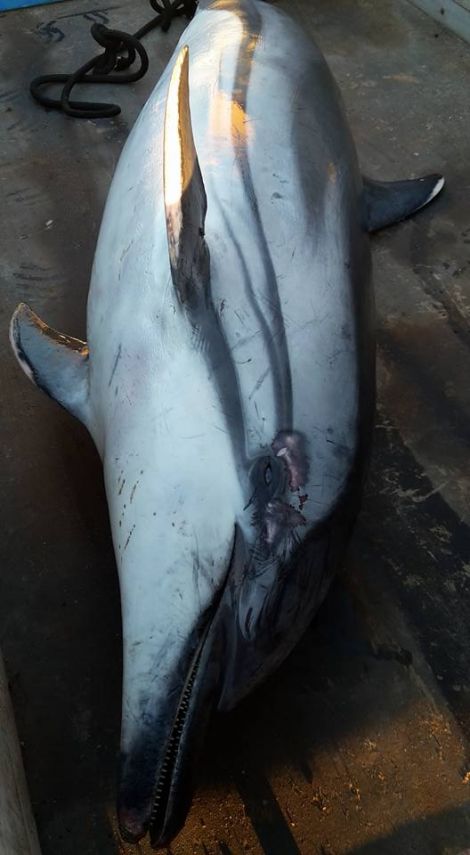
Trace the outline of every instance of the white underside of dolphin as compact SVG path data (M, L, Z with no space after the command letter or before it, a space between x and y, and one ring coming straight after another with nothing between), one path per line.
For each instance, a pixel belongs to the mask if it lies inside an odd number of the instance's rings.
M444 183L440 176L390 184L362 181L338 93L320 52L287 16L259 0L205 0L187 30L130 135L113 178L98 241L89 295L87 344L52 331L27 306L19 305L11 324L11 343L26 374L87 426L102 456L122 600L124 647L121 824L129 839L138 839L149 826L156 845L175 833L168 805L177 792L169 766L185 765L177 744L191 697L203 651L214 645L216 615L223 628L222 664L214 678L220 707L228 707L278 663L294 645L321 600L344 547L357 507L370 442L374 394L373 303L369 279L368 232L402 219L432 200Z

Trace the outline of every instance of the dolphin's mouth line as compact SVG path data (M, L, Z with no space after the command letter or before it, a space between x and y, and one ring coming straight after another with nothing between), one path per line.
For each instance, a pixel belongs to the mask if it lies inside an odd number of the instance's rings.
M149 823L149 832L152 840L157 842L164 827L176 762L178 756L185 723L189 710L194 685L200 666L203 648L213 619L210 619L206 625L203 635L196 652L183 689L167 745L165 754L156 783Z
M228 583L234 559L236 547L238 526L236 524L234 532L231 555L226 575L209 608L209 612L196 650L194 654L180 698L167 744L163 760L156 780L148 825L148 829L152 846L160 846L169 819L168 812L172 798L172 792L182 743L187 737L185 727L191 708L191 703L195 686L200 670L205 646L212 629L224 594Z

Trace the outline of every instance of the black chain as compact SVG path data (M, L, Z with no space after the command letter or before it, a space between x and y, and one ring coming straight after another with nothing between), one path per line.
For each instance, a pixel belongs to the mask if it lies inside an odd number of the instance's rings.
M70 97L73 87L79 83L93 84L108 83L124 84L137 81L145 75L149 65L148 55L140 40L144 36L153 29L159 27L166 33L174 18L184 15L189 19L193 17L197 6L197 0L148 0L157 15L134 34L108 28L102 24L94 23L91 28L91 35L105 51L86 62L73 74L53 74L36 77L30 84L30 91L33 98L46 108L61 110L71 117L86 118L107 118L118 115L121 111L120 105L83 101L71 101ZM52 98L43 94L42 87L51 84L64 84L60 99ZM138 56L141 62L135 71L129 70Z

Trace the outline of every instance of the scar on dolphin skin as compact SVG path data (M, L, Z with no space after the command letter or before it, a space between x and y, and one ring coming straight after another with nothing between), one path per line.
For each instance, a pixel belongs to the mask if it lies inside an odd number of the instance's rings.
M265 512L265 527L266 541L270 546L274 543L280 533L285 533L291 529L300 525L305 526L307 521L303 514L291 505L280 500L273 500L267 504Z
M110 387L113 379L120 359L122 354L122 346L123 345L119 344L118 350L116 355L111 374L108 385L108 389Z
M123 549L123 553L126 550L134 531L136 527L136 526L134 523L130 531Z
M289 486L292 492L299 490L307 481L309 473L309 464L306 451L306 441L304 436L300 432L292 430L288 431L285 430L278 433L272 444L272 448L275 454L284 464L288 473L289 479Z

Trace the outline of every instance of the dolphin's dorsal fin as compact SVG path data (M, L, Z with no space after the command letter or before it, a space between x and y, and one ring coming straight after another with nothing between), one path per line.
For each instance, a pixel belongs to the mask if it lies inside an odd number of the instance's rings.
M189 98L189 52L187 47L183 47L177 57L170 81L166 107L164 134L164 194L171 275L180 300L184 303L189 300L204 283L208 272L208 254L204 236L204 228L207 205L206 195L193 138Z
M26 304L22 303L17 308L10 323L10 338L13 349L19 363L28 377L51 397L86 424L88 423L88 359L89 353L87 345L82 341L59 333L45 324Z
M405 219L426 205L438 195L444 185L444 178L436 173L422 178L389 182L381 182L363 177L363 213L366 229L370 232L376 231Z

